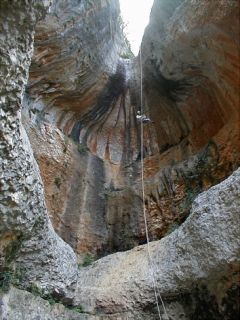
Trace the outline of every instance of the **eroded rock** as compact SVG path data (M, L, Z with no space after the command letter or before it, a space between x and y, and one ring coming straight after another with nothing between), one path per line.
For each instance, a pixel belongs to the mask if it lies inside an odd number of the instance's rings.
M216 310L212 310L213 314L212 319L217 319L225 314L224 301L228 299L228 283L225 288L225 292L220 293L215 289L224 282L222 278L233 279L237 272L240 258L239 251L239 199L240 169L226 180L198 196L193 203L192 211L185 223L171 234L160 241L150 243L149 248L158 287L167 309L172 310L171 303L175 301L182 303L185 316L191 320L196 312L195 308L200 308L200 300L208 304L206 294L205 299L201 288L205 286L209 296L215 296ZM148 260L147 245L125 252L120 252L101 259L87 268L81 268L79 275L79 280L75 297L75 304L82 304L86 310L92 312L102 312L109 313L130 311L145 310L154 306L155 301L151 271L151 265ZM192 297L192 305L188 309L184 304L184 295ZM239 312L233 309L230 317L235 318ZM207 315L197 315L199 319L207 319ZM172 319L179 319L178 312ZM194 297L200 298L194 302ZM206 314L211 314L209 308Z
M0 118L1 177L0 184L0 267L3 272L24 271L25 282L17 284L29 290L35 288L44 293L57 293L58 301L84 308L85 315L74 315L62 306L51 307L41 299L23 291L12 289L3 297L2 314L12 319L25 317L24 310L29 318L118 319L156 319L156 306L145 246L107 256L86 268L80 267L77 286L77 260L72 249L76 252L81 263L89 252L96 257L117 251L126 250L144 242L146 237L142 212L142 201L146 208L150 240L163 239L149 244L157 281L169 315L173 319L200 320L219 319L238 319L239 312L236 307L239 258L238 226L239 218L239 170L222 183L210 189L232 173L239 166L239 97L238 93L239 5L237 1L204 1L155 0L151 18L142 43L144 82L143 92L145 113L154 121L144 127L144 170L146 198L142 199L141 187L140 144L140 127L136 120L136 113L140 105L139 58L128 61L120 57L126 47L121 31L118 1L74 1L55 1L50 12L36 27L36 41L24 103L23 97L32 55L33 37L36 21L46 13L48 1L22 1L2 1L0 5L1 32L0 43L1 51ZM36 310L38 303L44 313ZM23 303L16 307L17 299Z
M49 1L36 1L32 2L22 1L2 1L0 13L1 27L3 31L1 38L1 75L3 80L0 85L1 99L1 172L0 217L1 271L10 268L26 268L28 277L24 286L28 285L27 281L35 281L38 285L51 290L56 287L64 293L68 290L73 290L73 285L76 280L77 270L76 258L72 249L57 236L53 229L48 216L44 196L42 182L37 164L33 156L31 146L21 122L21 105L24 91L27 80L32 51L34 28L38 19L42 16L49 6Z

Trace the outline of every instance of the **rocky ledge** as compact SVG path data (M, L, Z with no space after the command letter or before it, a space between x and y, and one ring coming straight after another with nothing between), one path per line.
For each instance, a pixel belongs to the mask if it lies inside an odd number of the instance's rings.
M162 300L161 311L163 318L176 320L181 319L189 320L194 319L204 320L213 319L237 319L239 314L237 302L239 289L238 280L240 253L239 225L240 221L239 209L240 203L240 169L227 179L218 185L199 195L194 201L190 215L183 225L170 235L159 241L151 242L149 248L145 245L137 247L129 251L113 254L99 260L86 267L79 267L78 281L73 300L67 309L59 303L51 307L51 303L56 303L56 296L45 297L45 301L36 295L41 296L40 292L35 290L34 295L27 292L13 289L2 297L2 314L8 319L26 319L22 316L27 312L29 319L67 319L97 319L119 319L123 320L132 319L155 319L157 314L152 273Z

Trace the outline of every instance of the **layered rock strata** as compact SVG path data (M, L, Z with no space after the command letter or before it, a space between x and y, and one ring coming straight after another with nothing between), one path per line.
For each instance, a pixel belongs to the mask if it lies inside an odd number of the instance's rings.
M142 215L140 168L140 127L136 120L136 113L140 106L140 80L139 57L130 61L120 58L124 41L118 33L120 29L118 22L119 8L117 2L101 1L98 5L93 1L80 3L67 1L56 3L44 21L37 25L35 52L30 70L26 108L26 126L43 179L47 204L55 230L73 247L81 259L88 253L99 256L115 251L128 249L145 242L144 220ZM146 29L142 44L143 86L144 111L155 122L144 126L144 172L146 193L145 204L151 240L159 239L179 226L188 216L192 202L199 193L220 182L239 166L239 63L238 59L239 45L238 1L220 1L217 6L215 1L172 1L156 0L153 7L149 25ZM97 182L94 201L89 191ZM91 171L91 175L86 179L81 167ZM103 24L102 19L107 19L109 23ZM98 26L99 33L92 35Z
M140 125L136 120L136 113L140 106L140 82L139 57L130 61L122 58L128 49L121 31L118 0L53 1L51 11L36 25L36 41L32 60L34 31L37 20L45 14L49 5L48 1L2 1L0 5L1 36L0 41L2 82L0 86L1 117L0 138L1 155L0 206L0 284L4 284L9 275L21 275L22 279L12 279L12 283L43 297L57 300L84 313L77 315L59 305L52 307L32 294L11 288L2 298L1 309L3 317L23 317L24 300L30 317L92 319L156 319L157 314L152 281L145 246L107 256L85 269L81 266L103 255L132 248L146 241L142 205L146 207L150 240L165 238L149 244L157 282L171 319L237 319L237 274L239 263L238 225L239 211L239 170L217 186L239 166L239 15L239 1L203 1L155 0L150 21L142 42L143 90L144 111L154 121L144 126L144 177L146 197L142 200L140 137ZM37 304L42 305L43 315L34 309ZM23 305L16 306L16 299L23 301ZM30 62L30 76L25 90ZM80 263L78 271L77 258Z

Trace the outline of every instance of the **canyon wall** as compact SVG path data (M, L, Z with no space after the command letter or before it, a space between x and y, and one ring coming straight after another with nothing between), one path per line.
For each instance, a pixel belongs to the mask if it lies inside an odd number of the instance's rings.
M239 290L239 268L240 250L239 228L240 220L239 211L240 169L221 183L198 196L194 201L190 215L184 224L168 236L161 240L151 242L149 248L146 244L127 251L113 254L98 260L87 267L80 267L77 284L72 304L66 308L60 304L53 305L37 296L33 294L12 288L8 293L3 296L1 311L3 316L7 316L11 319L63 319L96 320L110 319L127 320L151 320L158 319L155 300L153 279L150 271L154 271L156 285L164 305L159 301L162 319L180 320L178 319L193 320L226 319L237 320L239 316L238 294ZM151 260L147 259L149 250ZM29 311L25 318L26 310Z
M25 123L43 179L48 210L54 227L58 234L74 248L81 261L88 253L98 257L114 251L129 249L145 242L140 173L140 125L136 120L136 114L140 107L140 57L130 60L121 58L128 49L122 35L119 20L119 6L117 1L83 2L65 1L55 3L46 18L37 25L35 47L24 106ZM181 225L189 214L192 202L199 193L220 182L239 166L239 77L238 66L239 38L238 1L220 1L217 8L215 2L201 1L180 2L176 0L170 1L155 1L142 43L143 97L144 111L154 121L144 126L144 171L146 194L145 203L151 240L159 239Z
M41 287L46 287L50 290L57 289L64 292L73 290L77 272L77 264L74 252L54 231L47 213L44 197L42 182L37 164L32 153L32 149L21 120L21 107L25 86L27 81L33 46L33 35L36 22L47 10L49 3L40 1L29 4L24 1L14 1L10 3L6 1L1 1L1 28L2 32L1 43L1 76L3 80L0 87L1 97L1 163L0 226L1 230L0 237L0 268L3 275L0 280L4 282L4 274L11 272L16 268L24 268L28 281L35 280Z
M122 31L119 4L117 0L69 0L51 1L20 1L1 1L0 8L1 76L3 80L0 86L1 117L0 244L0 282L2 286L10 276L8 286L12 284L31 293L12 288L1 296L0 316L11 319L22 318L24 308L29 310L29 319L66 319L156 319L157 312L154 300L154 287L149 272L151 265L147 257L147 246L137 246L146 243L143 209L145 204L150 240L160 240L149 244L157 282L171 319L237 319L237 273L239 265L238 221L239 217L239 170L234 173L240 163L239 138L239 1L155 0L141 46L141 58L126 59L131 53ZM140 109L140 64L143 71L143 110L152 121L144 125L143 156L141 152L140 125L135 116ZM145 199L142 198L141 170L141 155L144 162ZM49 306L45 299L52 299L65 305ZM16 306L16 300L26 298L26 305ZM37 304L45 311L41 314L34 309ZM106 255L89 267L83 267Z

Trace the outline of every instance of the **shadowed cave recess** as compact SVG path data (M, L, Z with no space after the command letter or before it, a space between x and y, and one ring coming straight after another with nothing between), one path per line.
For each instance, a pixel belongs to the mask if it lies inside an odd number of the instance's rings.
M97 0L9 1L3 0L0 4L0 69L2 81L0 88L1 117L0 244L0 320L37 319L121 320L134 319L159 320L149 267L143 209L145 205L151 253L154 264L156 280L166 307L160 306L162 320L234 320L239 318L239 201L240 197L239 84L239 0L155 0L141 44L143 111L152 121L143 125L143 154L141 154L141 130L137 115L141 107L140 56L133 57L125 35L118 0ZM141 157L143 157L145 198L142 198Z

